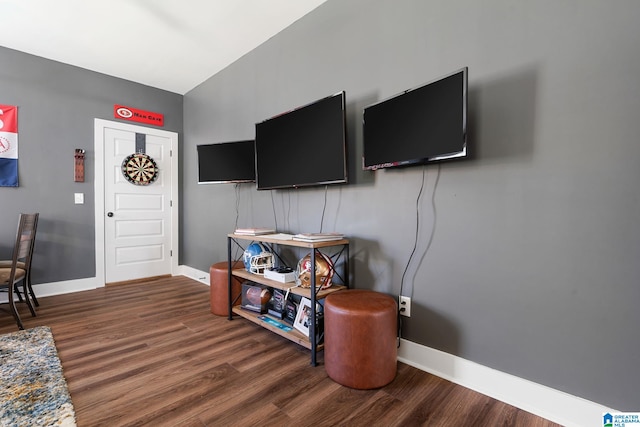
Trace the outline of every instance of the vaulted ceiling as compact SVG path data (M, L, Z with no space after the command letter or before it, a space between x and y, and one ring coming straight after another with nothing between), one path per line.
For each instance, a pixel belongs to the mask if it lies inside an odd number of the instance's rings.
M327 0L41 0L40 0L0 0L0 45L9 48L177 93L184 94L270 38Z

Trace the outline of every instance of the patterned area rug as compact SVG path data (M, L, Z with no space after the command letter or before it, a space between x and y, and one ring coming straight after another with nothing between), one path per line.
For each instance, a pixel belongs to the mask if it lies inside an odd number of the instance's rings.
M49 327L41 326L0 336L0 426L76 426L75 414L51 331Z

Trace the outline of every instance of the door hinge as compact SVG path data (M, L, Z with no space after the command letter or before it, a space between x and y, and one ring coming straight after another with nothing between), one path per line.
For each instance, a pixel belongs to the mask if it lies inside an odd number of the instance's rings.
M170 257L172 257L172 252L174 251L170 250Z
M172 204L172 200L170 200L170 207L174 206Z
M172 150L170 150L169 155L171 158L172 156Z

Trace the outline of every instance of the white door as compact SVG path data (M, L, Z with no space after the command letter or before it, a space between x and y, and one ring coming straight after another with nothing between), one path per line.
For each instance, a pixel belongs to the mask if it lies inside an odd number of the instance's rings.
M174 237L174 226L173 221L177 221L172 199L177 199L174 182L176 174L171 155L176 152L177 134L161 130L114 122L107 122L102 128L103 147L104 201L103 207L104 235L104 270L105 282L110 283L171 274ZM158 170L155 180L145 185L135 185L126 178L122 166L124 160L136 153L143 153L154 162ZM147 173L146 178L152 177L153 173Z

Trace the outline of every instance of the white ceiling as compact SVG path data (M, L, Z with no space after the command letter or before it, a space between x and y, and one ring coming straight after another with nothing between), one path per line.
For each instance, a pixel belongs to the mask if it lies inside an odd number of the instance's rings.
M326 1L322 0L54 0L0 0L0 45L9 48L177 93L184 94Z

